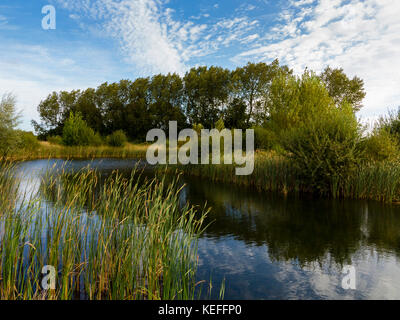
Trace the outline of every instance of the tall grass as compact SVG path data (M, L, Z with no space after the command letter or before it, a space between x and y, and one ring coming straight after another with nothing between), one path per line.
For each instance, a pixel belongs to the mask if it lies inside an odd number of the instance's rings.
M53 144L46 142L41 142L38 148L31 150L18 150L7 156L7 161L20 161L38 159L60 158L69 159L81 159L104 158L145 158L146 154L147 146L143 144L139 145L131 144L127 144L123 147L97 146L65 146Z
M329 194L319 194L308 185L302 182L301 173L296 171L289 160L274 153L256 152L254 171L251 175L245 176L236 176L235 171L236 165L179 165L179 169L183 174L200 177L217 182L232 183L239 186L246 186L255 188L261 191L280 193L285 195L290 194L298 195L311 194L315 196L337 198L360 199L375 200L385 202L396 202L400 201L400 164L393 162L364 162L345 181L332 181ZM176 167L168 166L168 171Z
M0 198L3 213L0 218L0 299L192 299L196 298L198 290L195 278L197 265L197 243L199 235L203 230L203 221L207 212L198 212L192 207L179 208L179 190L177 182L166 183L164 179L153 179L139 182L136 171L126 180L117 173L101 183L95 171L91 170L69 173L64 170L58 172L54 170L43 177L40 194L15 202ZM42 290L42 268L47 265L55 266L57 273L55 290ZM4 186L1 172L0 177L0 191Z

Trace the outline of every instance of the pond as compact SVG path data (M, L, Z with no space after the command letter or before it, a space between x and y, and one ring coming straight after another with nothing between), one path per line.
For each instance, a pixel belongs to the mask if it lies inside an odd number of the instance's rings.
M209 226L199 241L199 267L197 276L199 280L212 280L213 285L212 298L218 298L221 282L225 285L225 299L400 299L400 206L380 204L376 202L303 199L278 196L194 178L186 177L182 179L185 184L180 200L204 207L205 203L211 209L206 222ZM111 174L115 170L128 173L137 165L134 160L101 159L69 162L67 166L78 169L90 165L96 168L104 176ZM20 163L19 168L24 186L31 189L37 187L40 176L48 168L54 165L63 166L64 160L39 160ZM343 289L342 282L347 275L343 272L345 266L354 267L356 289Z

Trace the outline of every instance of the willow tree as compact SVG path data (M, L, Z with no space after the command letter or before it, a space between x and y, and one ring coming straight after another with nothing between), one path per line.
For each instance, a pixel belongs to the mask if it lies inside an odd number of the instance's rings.
M5 94L2 98L0 105L0 152L2 157L6 156L12 151L18 147L20 136L16 130L19 123L20 115L16 109L16 98L11 94Z

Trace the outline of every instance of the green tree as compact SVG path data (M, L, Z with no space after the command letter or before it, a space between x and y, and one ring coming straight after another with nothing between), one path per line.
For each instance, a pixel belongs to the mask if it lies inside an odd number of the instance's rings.
M82 118L82 115L79 113L73 114L75 113L71 112L68 119L65 123L63 130L63 134L62 138L63 140L63 144L67 146L85 146L93 144L98 144L98 137L93 130L87 124Z
M364 81L356 76L351 79L345 74L342 68L338 68L334 69L328 67L321 73L320 77L325 84L329 94L335 102L337 106L339 106L346 102L350 104L353 108L354 112L359 111L362 106L362 102L366 95L364 88Z
M2 157L6 156L15 149L17 148L20 140L20 137L16 129L19 123L20 115L16 110L16 99L13 95L9 94L5 94L2 98L0 105L0 152Z
M125 122L124 126L120 128L126 132L128 136L131 140L138 140L142 141L145 139L147 131L151 129L152 123L152 115L150 111L151 98L150 97L150 78L137 78L131 85L129 90L130 98L128 103L126 107L126 113L124 118Z
M307 71L300 77L291 75L281 74L274 79L270 89L268 101L264 115L263 123L276 134L278 138L288 130L292 128L297 127L313 118L318 116L322 112L336 107L333 101L321 80L311 72Z
M117 147L122 147L126 144L127 140L127 138L125 134L122 130L117 130L119 131L116 131L107 137L107 142L110 146Z
M226 107L231 90L231 74L229 70L213 66L211 67L203 67L193 68L184 76L185 90L185 109L186 115L190 124L201 123L207 128L211 128L220 117L223 109Z
M246 111L247 107L244 101L240 99L236 98L234 98L232 102L228 105L224 112L224 122L227 128L234 129L247 129L248 127L247 122Z
M249 126L253 116L256 106L264 105L268 97L269 89L273 79L280 73L287 74L293 73L286 66L280 67L278 60L274 60L271 64L261 63L249 63L243 67L238 67L232 74L232 82L235 95L247 104L247 115L243 114L247 126Z
M182 109L183 99L183 82L180 76L176 74L161 75L160 74L155 76L151 79L150 88L151 99L150 112L152 119L152 127L155 128L167 129L169 125L169 121L178 121L178 129L184 128L186 124L186 119Z
M360 127L351 106L346 103L338 108L322 108L305 122L300 123L286 132L283 141L283 145L286 152L286 156L292 161L292 165L297 169L301 182L304 187L308 187L311 192L316 191L321 194L338 196L343 188L345 188L349 178L353 173L362 159L361 136Z

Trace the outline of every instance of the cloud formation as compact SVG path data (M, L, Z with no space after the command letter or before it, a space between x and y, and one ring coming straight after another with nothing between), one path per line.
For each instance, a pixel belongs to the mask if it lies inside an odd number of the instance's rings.
M266 36L267 42L257 48L243 52L234 57L234 61L239 62L250 60L260 60L267 61L277 58L291 66L299 73L303 71L306 66L318 72L328 65L336 67L343 67L346 73L359 76L365 80L367 95L362 115L374 115L385 112L386 108L400 106L400 76L399 72L400 68L400 2L395 0L318 0L303 0L299 1L290 1L288 8L281 13L281 24L271 28L270 33Z
M143 74L174 72L182 73L188 69L194 59L207 56L214 53L235 43L249 43L257 39L258 35L254 32L259 21L249 19L246 15L229 18L221 18L211 23L203 23L198 20L201 18L206 19L210 18L210 14L205 13L201 15L184 20L176 18L176 11L166 6L169 1L151 0L100 0L93 3L86 0L57 0L64 8L76 12L83 12L86 17L96 20L103 30L108 35L118 40L122 51L127 61L135 65Z

